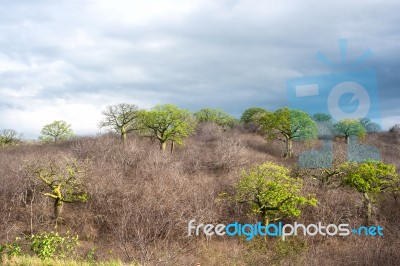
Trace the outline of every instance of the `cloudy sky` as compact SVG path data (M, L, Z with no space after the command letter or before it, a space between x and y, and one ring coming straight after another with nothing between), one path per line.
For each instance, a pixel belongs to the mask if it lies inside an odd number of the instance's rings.
M315 59L318 51L324 54L333 62L340 62L339 39L348 39L347 62L353 62L367 50L371 49L374 55L363 62L362 67L375 69L383 127L387 128L395 123L400 123L400 18L398 14L400 4L399 0L342 0L332 1L310 0L306 1L290 0L280 1L258 0L117 0L36 0L0 0L0 129L11 128L23 133L28 138L36 138L44 124L57 120L64 120L72 124L74 131L79 134L93 134L99 131L97 125L101 117L101 111L108 105L124 102L133 103L142 108L149 108L156 104L172 103L194 111L202 107L221 108L238 117L247 107L258 106L271 110L288 105L286 80L331 73L336 70Z

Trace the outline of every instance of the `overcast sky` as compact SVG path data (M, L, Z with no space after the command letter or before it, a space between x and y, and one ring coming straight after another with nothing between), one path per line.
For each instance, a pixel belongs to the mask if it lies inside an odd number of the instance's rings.
M79 134L94 134L100 130L96 127L101 118L101 111L108 105L124 102L137 104L140 108L149 108L156 104L173 103L193 111L203 107L222 108L238 118L247 107L257 106L272 110L288 105L286 81L290 79L332 73L332 68L315 59L318 50L334 62L341 61L338 39L348 39L347 61L352 62L370 48L374 55L365 61L361 67L376 69L383 126L385 128L400 122L400 15L400 0L359 0L347 1L296 0L280 1L254 0L142 0L93 0L89 1L55 0L0 0L0 129L11 128L23 133L28 138L36 138L44 124L57 120L64 120L71 124L74 131Z

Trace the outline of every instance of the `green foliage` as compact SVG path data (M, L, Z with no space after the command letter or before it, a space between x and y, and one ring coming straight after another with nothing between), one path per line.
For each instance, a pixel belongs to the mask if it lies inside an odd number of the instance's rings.
M51 123L44 126L39 137L39 141L44 142L42 143L56 142L63 141L71 139L74 135L70 124L68 124L64 121L60 120L61 121L55 121Z
M236 122L237 122L235 118L228 113L224 111L219 109L204 108L193 114L198 122L211 122L216 124L220 126L225 129L232 127Z
M17 238L15 242L11 244L8 244L0 245L0 262L3 255L4 254L8 256L20 256L21 254L21 248L19 242L18 244L19 238Z
M102 113L105 117L99 124L99 128L107 128L112 129L119 133L123 142L125 142L127 134L139 129L138 128L138 114L139 114L137 106L132 104L121 103L116 105L108 106L106 108Z
M5 129L0 132L0 147L13 146L17 145L20 141L22 137L22 135L18 134L15 130L9 129Z
M283 136L286 143L286 152L285 157L292 157L292 140L295 139L302 140L313 139L317 138L317 126L316 124L307 113L299 110L293 110L286 108L282 108L273 113L267 113L261 116L259 120L261 127L266 133L269 139L279 139Z
M360 124L364 127L367 132L378 132L382 129L381 128L378 123L373 122L368 118L363 118L359 120Z
M253 107L244 111L240 119L243 123L249 123L257 121L258 117L263 114L267 113L267 111L265 109L257 107Z
M321 113L317 113L312 116L312 119L317 122L327 122L332 120L332 116L328 114Z
M161 149L165 151L165 144L169 141L182 145L184 138L188 137L194 130L196 123L191 113L187 110L178 108L177 106L170 104L163 105L158 105L147 111L140 111L139 116L141 127L141 134L146 136L153 137L159 140Z
M243 171L242 176L236 187L237 191L236 202L245 202L250 203L251 212L259 216L267 221L272 220L277 220L283 217L297 217L301 214L300 206L305 205L309 205L316 206L317 200L309 194L308 197L301 196L302 182L301 178L294 178L289 175L289 169L271 162L268 162L253 168L249 172Z
M72 255L75 249L79 245L78 236L73 237L68 235L64 236L59 235L57 232L51 232L49 233L45 232L38 235L30 235L29 239L31 243L30 246L31 250L41 259L56 258L65 258L68 256Z
M347 119L340 121L334 125L334 130L338 136L345 137L347 141L348 141L350 137L364 137L366 133L365 129L358 120L350 119Z
M363 163L347 162L338 167L342 177L341 184L355 189L359 192L363 194L364 200L364 207L366 222L366 224L370 224L372 215L371 196L376 196L385 191L392 192L395 196L398 194L400 186L400 179L396 172L395 166L377 161L369 161Z
M379 193L385 190L397 189L397 185L399 181L399 177L396 172L395 166L381 162L377 161L369 161L364 163L348 162L342 164L339 168L342 173L342 185L348 186L353 188L362 193Z
M269 138L276 138L282 135L287 139L299 139L303 140L310 139L315 139L317 135L317 128L315 123L310 117L307 113L299 110L292 110L287 108L283 108L276 111L276 112L267 114L261 117L260 120L262 127L268 134Z

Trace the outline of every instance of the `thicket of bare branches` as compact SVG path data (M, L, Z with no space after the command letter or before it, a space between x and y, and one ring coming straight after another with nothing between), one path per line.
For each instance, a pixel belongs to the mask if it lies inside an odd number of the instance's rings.
M43 165L51 159L62 162L63 158L71 158L85 164L85 188L89 198L88 203L80 202L64 206L63 219L58 226L59 231L71 231L79 235L82 243L80 251L83 256L92 248L96 248L95 258L99 260L109 258L119 258L127 262L135 260L145 265L231 265L263 265L275 263L290 265L394 265L400 261L398 250L400 246L398 224L400 217L399 202L389 197L374 207L375 222L386 229L384 237L369 238L363 237L298 237L284 244L275 239L249 242L236 238L225 237L219 238L187 237L187 222L192 219L204 223L254 222L244 206L222 201L217 196L222 191L233 191L241 170L266 161L273 161L295 170L299 153L310 148L318 148L320 143L295 143L295 157L289 160L281 159L282 149L280 143L268 142L261 136L239 129L222 130L211 124L205 124L187 140L185 146L178 148L174 154L160 153L158 144L151 139L132 136L122 146L119 136L111 134L80 138L62 143L46 145L23 145L0 149L0 239L4 242L12 242L16 236L52 230L54 225L51 199L40 194L41 187L31 170L35 166ZM304 192L316 194L319 203L317 207L304 209L301 217L295 221L305 223L347 223L354 225L362 225L362 198L354 191L337 187L323 188L317 179L304 175ZM369 134L363 142L380 148L383 161L395 164L399 169L398 140L385 133ZM335 164L345 160L346 144L340 140L334 143Z

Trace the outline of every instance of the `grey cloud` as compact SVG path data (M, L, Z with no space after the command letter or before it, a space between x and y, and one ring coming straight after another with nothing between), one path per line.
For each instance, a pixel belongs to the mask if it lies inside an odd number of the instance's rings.
M348 59L353 60L370 47L375 55L365 63L365 67L374 67L377 71L383 115L393 117L400 113L396 102L400 97L398 86L399 61L398 45L400 38L400 18L397 14L400 4L395 1L338 1L334 2L318 1L238 1L203 2L193 10L178 17L162 14L144 23L135 24L116 19L108 20L93 8L96 1L5 1L0 9L4 16L0 16L0 53L9 59L27 66L26 70L0 72L1 84L0 89L5 87L17 90L29 86L40 86L40 90L33 96L25 95L23 105L30 99L49 100L56 98L73 100L83 93L95 95L118 95L122 100L134 102L145 107L152 104L171 102L192 110L207 106L222 108L239 117L244 108L259 106L272 110L287 105L285 82L291 78L327 73L333 71L314 58L319 50L335 61L341 60L337 40L341 38L349 38ZM61 62L62 66L51 71L53 62ZM19 100L10 98L5 102L11 105ZM102 98L101 105L105 105L107 97ZM0 119L0 127L8 126ZM95 126L97 121L87 121ZM125 3L116 1L115 6ZM132 18L136 13L132 9Z

